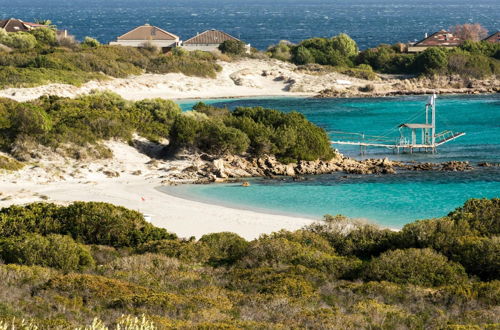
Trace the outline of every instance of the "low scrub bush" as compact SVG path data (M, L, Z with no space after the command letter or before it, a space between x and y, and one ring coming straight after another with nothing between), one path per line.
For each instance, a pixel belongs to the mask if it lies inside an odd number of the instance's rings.
M76 243L71 237L58 235L49 235L45 237L37 234L28 234L28 235L13 237L0 240L0 259L7 263L13 263L25 265L36 265L55 268L68 272L71 271L82 270L94 266L94 261L89 250L86 246Z
M90 244L98 244L119 247L134 246L154 240L171 239L176 237L165 230L154 226L145 221L141 213L105 203L91 202L87 203L81 202L76 202L66 207L62 207L47 203L34 203L23 207L13 206L0 210L0 237L10 237L23 235L31 233L37 233L43 235L54 234L71 235L75 240Z
M209 258L208 260L210 264L217 266L219 265L232 264L236 262L246 254L249 244L246 240L234 233L225 232L223 233L218 233L208 234L201 237L200 242L204 244L208 248Z
M423 286L440 286L450 284L462 283L467 280L467 276L462 266L457 263L451 262L444 256L431 249L409 249L405 250L397 250L386 252L375 258L370 262L365 270L364 275L366 280L388 281L396 283L408 283Z

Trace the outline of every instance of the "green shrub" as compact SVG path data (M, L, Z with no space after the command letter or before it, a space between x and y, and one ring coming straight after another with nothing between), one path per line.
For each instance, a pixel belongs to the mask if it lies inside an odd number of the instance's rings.
M42 28L37 28L30 31L30 34L32 34L40 44L43 44L51 46L55 46L57 43L56 35L56 31L53 29L49 27L46 27Z
M428 74L443 73L446 68L448 64L448 60L446 50L436 47L430 47L416 56L415 65L418 72L422 72Z
M0 29L0 44L4 44L6 46L17 49L21 50L34 49L37 45L37 39L32 35L28 33L24 32L8 33L4 29Z
M240 264L247 267L277 266L282 264L299 266L298 265L328 273L332 277L337 278L350 277L360 266L360 261L356 259L341 257L323 252L311 247L305 246L299 243L288 240L284 238L270 238L264 237L250 244L247 255L243 258Z
M241 55L245 53L246 51L246 46L243 42L235 40L227 40L223 42L217 48L223 53L235 55Z
M303 46L300 46L293 49L291 57L293 63L300 65L310 64L315 62L315 58L307 48Z
M298 243L304 246L310 247L329 254L335 254L335 251L326 239L319 235L313 232L306 230L299 230L292 232L284 230L269 235L269 237L273 239L280 238L284 238L289 241Z
M463 267L457 263L451 262L444 256L431 249L407 249L405 250L397 250L385 252L378 257L373 259L364 271L364 278L368 280L387 281L403 284L411 284L423 286L439 286L449 284L463 283L467 278Z
M157 240L148 242L141 245L136 249L140 253L155 253L164 255L168 257L175 258L187 262L195 262L206 263L210 256L210 252L206 245L197 242L189 241L182 241L170 239L171 240Z
M500 209L500 198L495 198L491 199L471 199L465 202L463 206L456 209L448 215L454 222L466 221L473 230L477 230L481 235L488 236L495 236L500 235L500 223L499 219Z
M391 230L385 229L381 229L373 225L354 222L343 216L334 216L326 215L324 221L309 225L306 229L319 235L328 241L331 246L335 249L338 254L345 256L355 256L359 258L366 259L377 256L381 253L398 246L399 234Z
M291 50L292 43L282 40L277 45L273 45L268 48L267 50L267 54L272 58L274 58L283 61L290 61L292 57Z
M81 45L85 47L96 48L100 46L101 45L99 41L93 38L86 36L88 37L85 37L81 44Z
M208 248L209 256L208 262L214 266L232 264L238 261L246 254L249 244L246 240L236 234L228 232L207 234L200 238L200 242L204 244Z
M332 44L332 48L338 51L343 56L347 58L355 57L358 53L358 47L355 41L346 34L342 33L337 36L333 37L331 41Z
M75 239L84 241L87 244L96 244L107 245L116 247L129 246L136 246L143 243L154 240L175 238L175 235L169 233L165 230L154 226L145 221L141 213L124 208L105 203L95 202L76 202L62 209L58 217L64 231L72 235Z
M498 236L490 238L471 236L465 236L460 238L459 238L449 251L450 259L459 263L464 266L468 274L477 276L483 280L491 280L500 279L500 237Z
M19 236L6 239L0 240L0 257L4 262L28 265L37 265L59 269L67 272L85 269L94 266L94 261L88 248L82 245L77 243L71 238L67 236L55 235L49 235L45 237L37 234L28 234L30 235Z
M135 246L149 241L175 238L174 234L169 234L166 230L155 227L145 221L141 213L105 203L93 202L76 202L66 207L61 207L46 203L37 203L29 204L23 207L13 206L0 210L0 237L9 237L22 235L30 233L36 233L44 235L53 234L71 235L75 240L90 244L98 244L118 247L127 246Z

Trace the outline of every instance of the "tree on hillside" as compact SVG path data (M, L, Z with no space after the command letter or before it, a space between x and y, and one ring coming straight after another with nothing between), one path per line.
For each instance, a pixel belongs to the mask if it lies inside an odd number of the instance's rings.
M473 24L467 24L457 25L451 28L451 32L456 36L464 40L469 40L478 41L483 39L488 35L488 30L478 23Z
M243 42L234 40L226 40L220 44L218 48L222 53L226 53L236 55L241 55L245 53L246 51L246 46Z
M355 41L346 34L342 33L332 38L332 44L333 48L339 51L343 56L348 57L352 57L357 55L358 53L358 47Z

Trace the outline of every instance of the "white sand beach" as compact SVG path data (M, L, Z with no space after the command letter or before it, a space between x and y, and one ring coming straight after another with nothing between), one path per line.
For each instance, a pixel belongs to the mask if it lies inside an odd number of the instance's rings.
M52 158L36 164L30 164L20 171L12 173L3 173L0 177L0 208L15 204L23 204L38 201L44 201L65 204L75 201L101 201L123 206L152 216L152 224L162 227L182 237L199 237L208 233L228 231L236 233L247 239L253 239L264 233L270 233L281 229L296 230L314 221L309 219L280 215L268 214L207 204L171 196L157 190L165 178L172 178L184 167L190 166L191 162L184 160L167 162L151 165L151 158L139 152L134 148L122 142L113 141L106 143L115 155L112 160L99 160L88 163Z

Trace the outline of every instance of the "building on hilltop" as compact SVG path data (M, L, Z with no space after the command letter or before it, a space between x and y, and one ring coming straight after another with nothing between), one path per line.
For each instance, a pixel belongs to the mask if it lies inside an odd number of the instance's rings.
M139 47L154 46L159 48L165 52L179 45L179 37L169 32L155 26L145 24L134 29L118 37L116 41L110 43L110 45L117 45L133 47Z
M494 43L500 43L500 31L497 31L497 32L489 36L482 40Z
M425 37L424 39L415 43L408 44L408 53L416 53L421 52L430 47L436 47L453 48L459 46L463 43L462 39L454 35L450 32L445 30L441 30L437 32Z
M240 42L241 40L230 35L222 31L211 29L198 34L195 36L187 40L182 42L182 48L183 48L189 51L199 50L204 51L213 51L218 49L219 45L226 41L231 40ZM250 50L250 44L246 44L247 52L251 51Z

